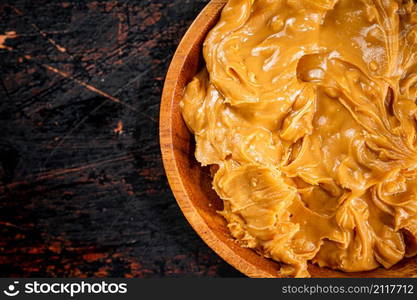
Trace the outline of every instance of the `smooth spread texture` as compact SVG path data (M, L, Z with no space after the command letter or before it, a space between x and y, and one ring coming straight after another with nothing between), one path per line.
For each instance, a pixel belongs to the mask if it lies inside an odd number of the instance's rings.
M224 209L221 213L227 221L231 233L242 246L253 248L263 255L283 263L282 274L308 277L307 262L349 272L371 270L380 266L388 268L405 257L417 254L417 6L411 1L365 0L229 0L217 24L205 40L203 52L206 66L187 86L181 105L183 117L196 139L196 158L203 166L212 165L213 187L224 202Z

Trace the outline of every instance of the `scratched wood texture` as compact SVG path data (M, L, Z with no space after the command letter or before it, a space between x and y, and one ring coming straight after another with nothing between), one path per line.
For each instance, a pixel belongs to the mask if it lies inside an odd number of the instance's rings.
M58 1L3 1L0 7L0 277L144 277L189 276L233 277L242 276L210 250L191 229L178 207L167 184L161 161L158 139L158 120L160 97L166 70L177 45L188 26L208 1L204 0Z

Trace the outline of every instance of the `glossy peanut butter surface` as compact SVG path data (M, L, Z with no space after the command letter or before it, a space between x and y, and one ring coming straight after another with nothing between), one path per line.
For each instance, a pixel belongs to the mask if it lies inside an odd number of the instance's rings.
M301 277L308 277L307 262L349 272L370 270L380 266L389 268L403 258L417 254L417 35L417 7L412 1L366 0L229 0L217 24L208 35L204 44L205 67L187 86L181 105L183 118L195 136L197 160L203 165L212 165L214 188L224 202L224 209L221 213L226 219L231 233L242 246L253 248L261 254L283 263L280 273Z

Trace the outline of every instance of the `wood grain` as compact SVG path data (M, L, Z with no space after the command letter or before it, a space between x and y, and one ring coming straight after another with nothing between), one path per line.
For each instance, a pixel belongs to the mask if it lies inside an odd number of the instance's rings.
M180 207L193 228L213 250L234 267L250 277L282 277L279 273L279 264L271 260L263 258L251 250L240 247L234 241L229 233L224 220L216 211L222 209L222 203L211 187L211 181L208 170L200 167L194 156L194 139L188 131L181 117L179 105L185 86L197 72L201 66L201 47L207 33L217 21L222 8L227 0L212 0L200 14L191 26L182 40L171 63L165 82L160 111L160 142L164 165L171 188ZM404 260L388 270L381 268L369 272L347 273L309 265L309 271L313 277L411 277L417 275L417 258Z
M49 1L2 0L0 4L0 35L14 31L0 49L0 277L170 277L191 276L196 277L243 276L205 245L188 224L178 207L167 183L161 159L158 135L159 107L164 78L170 61L185 31L208 1L204 0L109 0Z

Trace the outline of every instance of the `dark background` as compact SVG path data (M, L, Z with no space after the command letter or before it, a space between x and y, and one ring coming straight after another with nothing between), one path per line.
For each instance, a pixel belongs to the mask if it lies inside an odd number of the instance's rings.
M197 0L65 1L4 1L0 1L0 35L9 35L0 49L0 277L103 277L242 276L207 247L188 224L178 207L166 181L160 154L158 136L159 103L166 71L178 43L192 21L208 1Z

